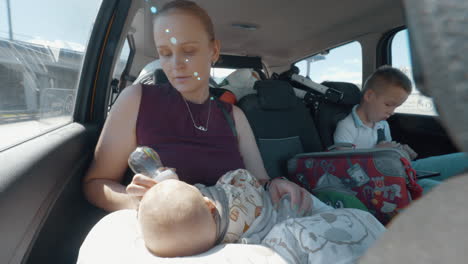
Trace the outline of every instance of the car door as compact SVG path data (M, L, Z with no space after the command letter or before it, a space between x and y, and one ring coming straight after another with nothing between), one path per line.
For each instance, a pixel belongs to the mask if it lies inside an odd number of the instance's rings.
M59 1L55 0L33 1L19 0L2 2L1 17L8 17L7 23L0 23L0 208L0 263L75 263L79 247L86 233L103 213L86 202L81 191L81 180L92 158L95 145L106 114L111 67L116 59L115 53L130 5L131 0L77 0Z

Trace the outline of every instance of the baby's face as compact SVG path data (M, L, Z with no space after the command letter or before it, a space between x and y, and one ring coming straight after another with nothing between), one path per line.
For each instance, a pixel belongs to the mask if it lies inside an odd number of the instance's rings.
M147 247L153 254L163 257L187 256L201 253L213 247L217 237L217 219L219 219L216 208L213 203L207 198L202 196L201 192L195 187L177 180L167 180L157 184L146 193L140 204L138 215L141 231Z

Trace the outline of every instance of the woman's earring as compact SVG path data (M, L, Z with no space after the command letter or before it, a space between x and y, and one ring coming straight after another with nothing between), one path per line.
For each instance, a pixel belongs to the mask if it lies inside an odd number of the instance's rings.
M214 67L216 63L214 60L211 64L212 67Z

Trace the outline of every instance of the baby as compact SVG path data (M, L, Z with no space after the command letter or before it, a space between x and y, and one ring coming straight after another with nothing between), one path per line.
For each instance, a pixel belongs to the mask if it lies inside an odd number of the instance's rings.
M171 179L160 182L146 192L140 203L138 217L141 231L147 248L154 254L161 257L167 257L186 256L198 254L208 250L217 244L235 242L239 241L254 222L261 214L264 207L266 193L256 179L245 170L241 169L229 172L219 179L215 186L207 187L200 185L193 186L178 180ZM270 204L269 209L271 214L272 209L271 202L267 200Z
M289 195L284 196L275 210L269 194L248 171L241 169L227 173L219 179L216 185L208 187L201 185L192 186L181 181L171 179L160 182L146 192L141 201L138 213L138 221L143 239L148 250L155 255L161 257L177 257L195 255L206 251L220 243L264 244L278 253L289 263L355 263L386 229L370 213L356 209L334 209L326 205L312 195L312 208L302 216L292 209Z

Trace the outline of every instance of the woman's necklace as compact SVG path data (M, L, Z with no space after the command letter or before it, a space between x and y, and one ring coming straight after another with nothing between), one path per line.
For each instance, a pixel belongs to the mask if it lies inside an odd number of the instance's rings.
M209 104L208 115L207 120L205 126L199 125L196 124L193 117L192 113L188 104L185 98L182 96L183 99L186 105L193 123L194 127L199 130L204 132L208 131L208 126L210 118L211 108L211 104L212 98L210 95L209 100Z

